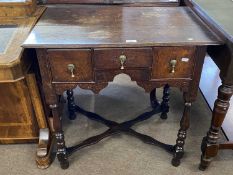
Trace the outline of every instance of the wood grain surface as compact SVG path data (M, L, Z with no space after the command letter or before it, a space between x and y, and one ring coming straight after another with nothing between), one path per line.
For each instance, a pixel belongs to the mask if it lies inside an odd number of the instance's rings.
M66 49L68 50L49 50L48 53L49 61L51 66L51 70L53 78L53 81L91 81L93 80L92 67L91 50L90 49L86 49L76 50ZM71 77L71 72L68 70L67 65L72 63L75 67L74 68L74 77Z
M5 17L21 17L30 16L35 12L36 8L36 0L1 0L0 3L0 17L4 16Z
M18 17L0 17L0 23L1 31L8 32L9 26L15 26L14 31L8 35L2 35L5 33L1 33L1 41L5 42L5 47L3 47L0 56L0 97L1 95L0 104L0 143L17 143L34 142L38 140L38 125L43 128L47 126L46 124L40 99L36 81L34 75L30 75L26 81L27 74L31 66L33 61L35 61L35 54L29 50L24 50L21 45L38 19L46 8L43 7L39 7L32 16L28 17L16 16ZM8 3L12 5L17 2L3 2ZM13 6L10 11L13 11Z
M43 47L50 48L79 48L102 47L139 47L147 45L148 46L164 46L195 45L204 45L219 44L220 42L219 38L210 31L200 19L192 13L190 9L185 7L133 7L109 6L75 5L69 6L57 5L48 8L23 45L23 47L32 48L39 48Z
M0 86L1 105L0 106L0 143L8 143L31 142L35 142L38 138L38 127L35 116L33 110L32 103L28 91L29 91L25 80L21 80L14 83L1 83Z
M153 63L152 79L171 78L171 79L178 78L182 78L191 79L194 72L193 71L194 65L195 47L181 47L183 48L177 47L166 47L162 48L160 47L156 47L158 48L154 48L154 57L155 59ZM175 73L171 73L171 67L170 62L172 59L177 61L175 69Z
M168 5L166 6L173 5L177 5L179 4L179 0L47 0L46 4L47 3L68 3L85 4L122 4L128 4L132 5L133 4L146 6L144 5Z
M152 49L150 48L111 48L107 49L94 49L94 53L93 57L95 66L94 64L95 69L119 69L121 66L119 58L122 55L126 56L126 60L124 64L125 69L126 68L134 68L151 67L152 65L152 58L153 60L152 53Z

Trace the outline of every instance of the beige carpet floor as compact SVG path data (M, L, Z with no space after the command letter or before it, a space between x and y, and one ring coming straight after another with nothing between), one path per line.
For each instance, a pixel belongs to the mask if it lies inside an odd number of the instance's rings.
M211 116L211 112L199 92L197 100L192 106L191 115L191 126L188 132L185 149L185 155L179 167L174 167L170 164L172 156L162 149L155 146L145 144L133 137L125 135L118 135L106 139L96 145L81 150L77 152L70 157L70 168L66 170L60 169L57 158L49 168L45 170L41 170L36 167L35 160L35 156L36 144L6 145L0 145L0 175L48 175L122 175L192 175L190 174L200 175L204 174L209 175L227 175L233 172L233 150L221 151L219 155L215 158L208 170L204 172L198 170L198 166L200 157L200 144L203 137L209 127ZM88 110L93 111L115 121L122 121L133 118L143 112L150 110L149 95L141 88L137 86L135 82L130 81L129 77L125 75L120 75L115 78L114 82L109 84L109 86L102 90L98 96L89 91L76 88L75 93L76 102L82 107ZM174 144L179 126L179 122L183 109L183 104L182 93L178 90L172 87L171 95L169 116L167 120L161 120L157 114L152 118L133 127L136 130L157 138L162 141L167 143ZM90 136L100 133L106 129L103 125L89 120L78 113L76 121L70 121L64 116L64 127L67 145L73 145ZM162 91L160 89L157 96L161 99ZM64 112L66 115L67 111L65 108Z

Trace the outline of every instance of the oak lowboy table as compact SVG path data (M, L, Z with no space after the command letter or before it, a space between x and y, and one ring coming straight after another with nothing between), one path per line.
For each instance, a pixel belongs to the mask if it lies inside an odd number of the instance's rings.
M219 35L224 42L224 45L218 46L214 46L208 47L208 52L220 70L220 77L222 81L222 85L218 88L218 98L216 99L213 111L211 125L206 137L203 138L202 147L202 154L200 168L201 170L205 170L209 165L211 161L217 154L220 149L233 149L233 142L219 143L219 132L228 110L230 104L229 103L230 99L233 94L233 23L232 19L233 13L233 0L204 0L185 0L186 4L191 7L194 12L203 19L203 20L213 31Z
M189 126L189 116L190 108L196 97L198 89L199 80L207 45L216 45L221 44L221 40L211 31L205 25L189 8L183 7L137 7L77 5L67 6L49 6L46 11L23 45L24 48L36 48L46 103L50 106L53 116L53 121L57 143L57 156L63 169L65 169L69 167L68 157L75 151L98 142L102 139L114 134L123 133L134 136L146 143L157 145L163 148L167 151L173 154L172 165L178 166L184 153L184 145L186 136L186 132ZM86 89L90 89L97 93L102 89L107 86L108 82L113 80L114 76L121 73L127 74L148 92L150 92L150 97L152 110L141 115L132 120L121 123L110 121L95 113L86 111L75 104L72 89L78 86ZM134 131L131 126L141 121L148 119L157 113L161 113L161 118L166 119L169 108L169 86L180 88L183 92L184 96L184 110L179 129L177 140L175 145L164 144L149 136ZM75 119L75 113L79 112L85 115L90 119L107 125L110 128L101 134L90 138L75 146L67 148L65 144L59 109L61 96L67 90L67 95L69 114L69 119ZM156 98L156 88L164 87L163 101L159 103Z

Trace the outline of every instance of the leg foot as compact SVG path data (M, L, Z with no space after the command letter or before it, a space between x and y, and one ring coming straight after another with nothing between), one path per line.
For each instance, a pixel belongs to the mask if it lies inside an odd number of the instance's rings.
M168 117L167 113L161 113L160 118L166 120Z
M73 90L68 90L66 91L67 97L68 105L69 119L71 120L75 120L76 119L75 108L74 98L73 94Z
M58 132L54 135L56 136L57 144L57 157L60 163L61 168L63 169L67 169L69 166L68 158L67 153L67 151L65 145L64 136L63 132Z
M184 146L187 133L187 129L189 128L190 118L190 111L191 103L189 103L185 102L185 106L182 118L180 122L180 128L178 132L175 148L175 150L172 161L172 165L174 166L178 166L180 165L180 161L182 158L184 154ZM186 99L185 100L186 102Z
M65 162L60 162L60 167L63 169L68 169L69 167L69 162L67 161L63 161Z
M164 87L163 94L163 98L162 98L163 100L161 104L161 108L162 112L160 118L163 119L167 119L167 114L169 111L169 102L170 88L168 84L167 83Z
M186 132L179 130L178 135L177 141L176 142L175 151L173 155L172 164L172 165L176 167L180 165L180 161L182 158L184 154L184 147L186 135Z
M199 170L204 171L206 170L210 163L211 162L210 159L207 159L202 156L201 157L201 162L199 166Z
M61 168L65 169L69 167L68 157L67 155L67 151L65 143L64 134L62 128L62 124L60 115L59 111L59 106L56 104L52 104L54 105L50 105L51 111L52 109L53 120L53 124L55 135L56 141L57 153L57 157L60 163L61 167Z
M178 167L180 164L180 160L181 159L173 158L171 162L174 167Z

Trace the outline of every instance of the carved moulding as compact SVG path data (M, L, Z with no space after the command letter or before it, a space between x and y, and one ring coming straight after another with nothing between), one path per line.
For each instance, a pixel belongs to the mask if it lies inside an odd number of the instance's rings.
M64 82L66 83L60 82L54 82L51 84L53 84L56 90L56 94L61 95L63 94L63 92L69 89L73 89L77 87L78 86L83 89L91 90L96 94L97 94L103 89L107 87L109 83L107 82L87 82L83 83L75 82ZM143 81L134 81L136 82L138 86L142 87L147 93L151 92L154 88L159 88L164 86L167 84L169 84L169 86L174 87L180 88L180 90L184 92L188 92L189 88L189 84L190 80L185 81L183 80L174 80L170 79L172 80L161 80Z

